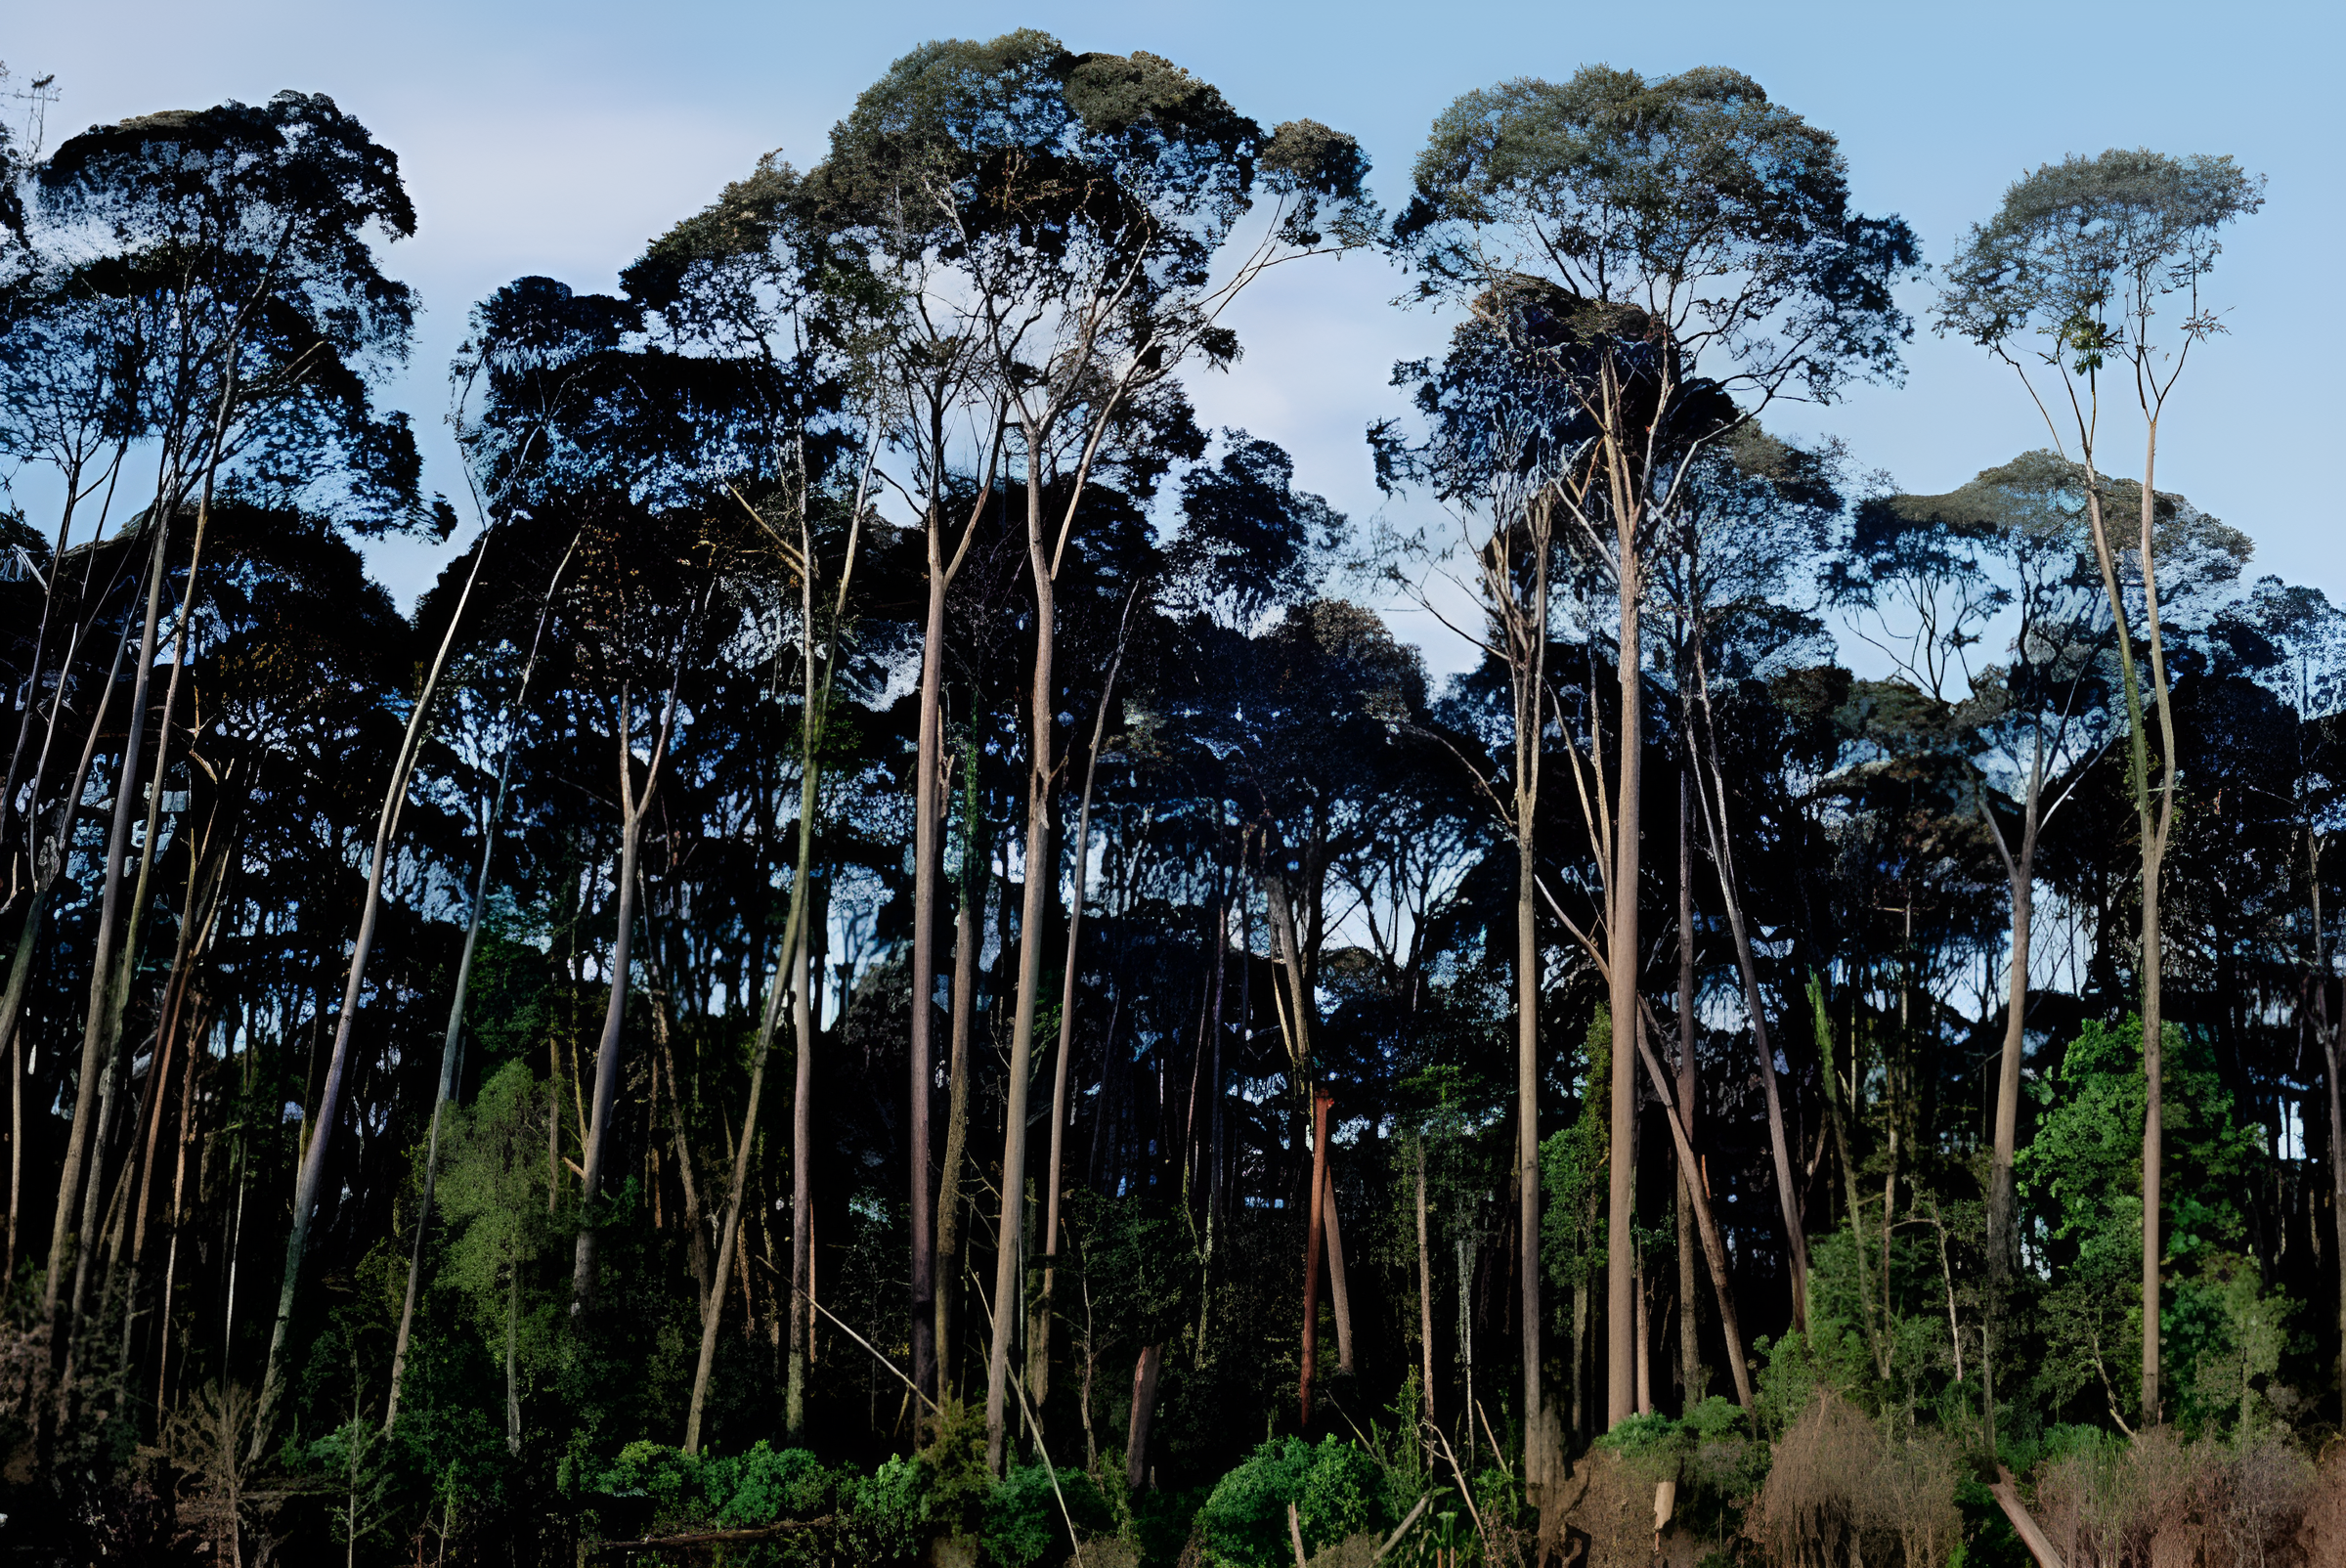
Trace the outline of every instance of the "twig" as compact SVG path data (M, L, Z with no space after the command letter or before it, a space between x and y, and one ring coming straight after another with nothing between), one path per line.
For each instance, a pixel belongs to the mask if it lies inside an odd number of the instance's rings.
M1434 1494L1429 1492L1422 1496L1392 1533L1370 1557L1371 1564L1379 1561L1394 1549L1404 1536L1430 1504Z
M1454 1474L1459 1481L1459 1492L1484 1546L1486 1561L1490 1560L1493 1554L1487 1529L1473 1498L1471 1484L1465 1476L1446 1436L1439 1427L1428 1421L1428 1426L1441 1443Z
M1041 1459L1068 1532L1075 1568L1083 1568L1084 1557L1071 1515L1057 1478L1056 1467L1050 1459L1042 1435L1041 1422L1023 1389L1022 1380L1016 1376L1006 1379L1017 1393L1029 1429L1033 1434L1037 1454ZM976 1292L986 1313L990 1332L993 1327L994 1315L992 1304L980 1289Z
M794 1285L791 1291L831 1321L845 1333L895 1375L934 1413L941 1415L937 1405L924 1393L913 1380L852 1328L818 1301L803 1287ZM766 1257L760 1254L758 1259L779 1278L782 1272Z
M1475 1413L1481 1419L1484 1431L1492 1446L1495 1458L1500 1459L1505 1471L1512 1478L1512 1465L1505 1460L1503 1445L1498 1440L1478 1398L1474 1402Z

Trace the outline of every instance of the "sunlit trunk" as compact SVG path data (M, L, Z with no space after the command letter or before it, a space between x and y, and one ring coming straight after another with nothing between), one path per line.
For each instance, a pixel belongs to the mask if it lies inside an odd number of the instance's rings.
M1616 1069L1612 1076L1607 1247L1607 1430L1634 1415L1635 1268L1632 1228L1636 1195L1633 1147L1636 1102L1634 1075L1627 1067L1635 1050L1638 999L1642 758L1642 703L1639 609L1641 582L1631 508L1624 505L1617 558L1620 594L1618 664L1621 715L1607 944ZM1526 1248L1536 1248L1536 1225L1526 1240Z
M1326 1116L1332 1097L1323 1091L1314 1094L1312 1106L1310 1190L1307 1205L1306 1249L1304 1274L1299 1396L1300 1425L1308 1432L1311 1421L1317 1356L1319 1286L1326 1183Z
M988 1468L996 1476L1004 1472L1011 1342L1019 1315L1020 1266L1022 1253L1028 1102L1033 1031L1041 973L1044 917L1057 863L1051 851L1050 795L1053 772L1055 597L1052 570L1043 534L1041 444L1032 425L1025 432L1028 554L1035 596L1036 635L1031 690L1022 900L1019 934L1019 968L1006 1090L1005 1128L986 1410Z

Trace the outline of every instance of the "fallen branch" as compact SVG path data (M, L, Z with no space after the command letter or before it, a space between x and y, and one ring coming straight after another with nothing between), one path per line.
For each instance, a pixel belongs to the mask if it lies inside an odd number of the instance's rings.
M932 1400L892 1362L804 1289L794 1285L793 1292L819 1312L894 1375L934 1413L942 1415L935 1402ZM768 1258L761 1254L757 1259L780 1279L782 1273Z
M773 1540L791 1531L809 1530L827 1527L835 1523L835 1516L827 1515L812 1520L785 1520L763 1527L695 1533L619 1542L606 1542L583 1545L580 1549L581 1561L646 1551Z
M1434 1494L1430 1492L1419 1500L1392 1533L1370 1557L1371 1564L1381 1560L1392 1551L1406 1534L1430 1504Z
M1998 1480L1990 1484L1989 1489L2026 1548L2040 1568L2066 1568L2064 1559L2020 1499L2015 1479L2008 1467L1999 1464L1997 1468Z

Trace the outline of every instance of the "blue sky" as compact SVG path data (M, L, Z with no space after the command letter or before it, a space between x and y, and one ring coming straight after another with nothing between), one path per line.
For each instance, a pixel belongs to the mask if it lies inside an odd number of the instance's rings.
M474 298L525 272L600 288L654 236L774 148L803 165L820 158L830 126L890 61L922 39L1041 26L1076 49L1151 50L1192 68L1264 124L1308 114L1360 136L1392 205L1431 118L1458 93L1514 75L1560 77L1597 61L1657 75L1698 65L1734 65L1843 141L1858 204L1906 216L1936 262L2028 167L2066 154L2139 144L2171 152L2227 152L2270 178L2267 208L2231 236L2212 292L2232 330L2189 370L2162 436L2159 480L2256 538L2254 569L2346 594L2336 475L2340 313L2332 281L2346 257L2346 107L2335 78L2346 9L2307 4L1650 5L963 4L528 4L413 0L399 7L237 0L200 5L86 1L19 11L0 30L12 89L53 71L64 99L49 110L51 144L91 122L292 88L327 92L400 154L421 227L386 258L426 304L412 375L393 395L426 432L433 487L462 494L441 427L447 361ZM1379 505L1361 431L1399 404L1386 379L1392 362L1438 345L1442 323L1388 307L1396 280L1370 259L1275 273L1236 313L1246 359L1193 389L1204 418L1278 440L1296 453L1300 481L1360 517ZM1860 389L1833 409L1790 408L1770 419L1786 433L1845 437L1861 467L1888 469L1905 490L1939 491L2044 439L2011 373L1923 328L1902 389ZM438 570L439 552L403 544L376 550L375 567L405 602ZM1455 663L1436 632L1403 618L1404 633L1425 638L1438 668ZM26 104L0 101L20 126Z

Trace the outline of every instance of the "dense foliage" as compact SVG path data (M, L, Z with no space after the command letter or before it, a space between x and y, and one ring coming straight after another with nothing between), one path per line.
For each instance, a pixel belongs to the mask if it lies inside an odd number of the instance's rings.
M9 757L0 802L0 1036L10 1086L0 1540L27 1561L485 1561L687 1560L945 1564L1625 1563L2315 1562L2345 1546L2345 1192L2337 835L2346 822L2346 620L2317 591L2250 574L2251 539L2154 482L2166 394L2208 325L2218 233L2262 199L2229 159L2117 152L2038 170L1959 249L1931 321L2009 365L2049 414L2041 451L1961 455L1977 480L1926 497L1764 427L1772 403L1897 377L1923 248L1901 220L1854 212L1836 140L1733 70L1506 82L1446 109L1390 215L1353 140L1308 119L1265 129L1173 63L1021 34L920 47L861 96L813 169L765 160L649 244L608 296L524 276L476 304L450 380L470 518L429 494L407 416L378 407L417 304L386 269L415 223L393 152L323 96L152 115L0 153L0 436L12 487L0 582ZM1308 492L1274 440L1198 425L1183 378L1238 355L1225 310L1264 271L1368 248L1455 325L1447 354L1405 366L1369 445L1391 503L1371 526ZM410 616L368 574L357 541L397 529L454 544ZM1438 680L1380 612L1413 598L1455 620L1480 661ZM2140 414L2139 472L2109 433Z

